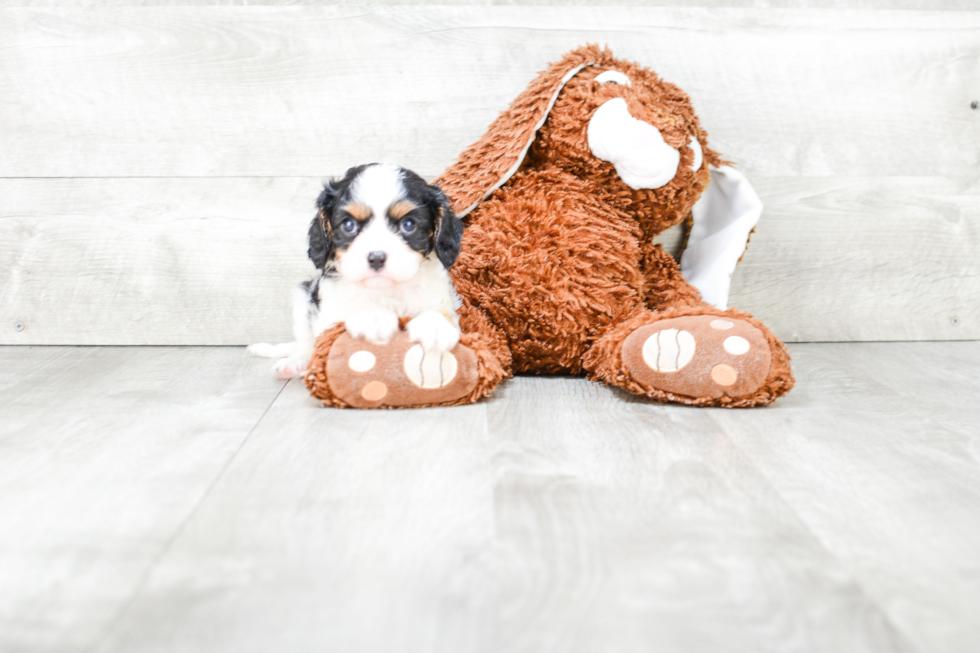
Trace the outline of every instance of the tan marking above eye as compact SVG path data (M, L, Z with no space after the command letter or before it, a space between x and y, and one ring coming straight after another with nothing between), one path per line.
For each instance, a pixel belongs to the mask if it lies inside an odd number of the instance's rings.
M388 210L389 216L393 219L400 219L417 207L417 205L409 201L403 200L394 203Z
M362 221L366 220L371 217L372 213L371 208L363 204L353 202L346 205L341 209L355 218Z

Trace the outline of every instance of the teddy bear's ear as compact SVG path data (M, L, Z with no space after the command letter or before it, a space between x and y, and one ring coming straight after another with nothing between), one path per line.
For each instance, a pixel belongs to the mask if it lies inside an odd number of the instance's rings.
M692 209L692 221L686 244L680 259L682 273L689 283L697 288L705 301L723 310L727 308L731 277L747 246L749 237L761 215L763 207L762 202L745 176L729 165L710 168L711 181Z
M436 181L451 200L456 216L463 217L498 188L507 182L520 167L532 143L536 133L545 122L563 86L585 67L594 64L600 51L592 45L572 52L540 74L491 125L482 138L464 151L460 156Z

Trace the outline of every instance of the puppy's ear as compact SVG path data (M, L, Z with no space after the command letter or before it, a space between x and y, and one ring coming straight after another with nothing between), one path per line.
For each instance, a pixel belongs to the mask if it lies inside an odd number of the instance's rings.
M338 191L332 180L325 183L316 203L318 211L310 225L308 235L308 256L317 268L322 270L326 264L332 253L332 244L330 236L330 225L329 220L338 195Z
M445 194L435 185L430 185L431 194L431 206L436 215L434 240L436 255L446 269L450 268L460 254L464 224L462 220L455 215Z

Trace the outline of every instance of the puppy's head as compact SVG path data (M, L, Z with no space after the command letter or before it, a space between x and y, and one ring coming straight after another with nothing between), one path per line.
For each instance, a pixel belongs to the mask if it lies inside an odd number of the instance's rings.
M408 281L416 275L423 260L433 252L444 267L449 268L459 255L463 224L451 210L448 200L438 187L427 183L414 172L388 164L369 164L350 168L342 178L328 181L317 201L318 213L310 225L308 256L318 268L369 288L385 288Z

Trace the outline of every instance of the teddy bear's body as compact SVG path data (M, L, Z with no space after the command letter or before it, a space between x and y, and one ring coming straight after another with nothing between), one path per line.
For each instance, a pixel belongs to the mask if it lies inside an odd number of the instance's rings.
M514 372L580 372L583 358L599 333L619 318L643 306L644 284L640 243L642 233L635 219L603 203L589 183L555 168L520 172L502 189L470 215L464 235L462 254L451 273L461 298L484 311L510 344ZM602 282L595 283L594 271L603 270Z
M648 69L614 58L608 51L589 46L573 52L541 74L437 182L466 221L461 253L451 272L461 303L459 314L464 340L480 360L468 395L432 404L463 403L486 396L501 379L512 373L579 373L652 399L699 405L748 406L769 403L794 385L785 347L751 315L708 304L682 274L679 264L653 240L658 233L691 217L693 207L712 178L711 170L724 163L710 148L686 95ZM324 400L340 405L324 387L327 375L314 373L309 387ZM336 334L325 337L319 356L328 357ZM732 260L731 268L745 247L746 230Z

